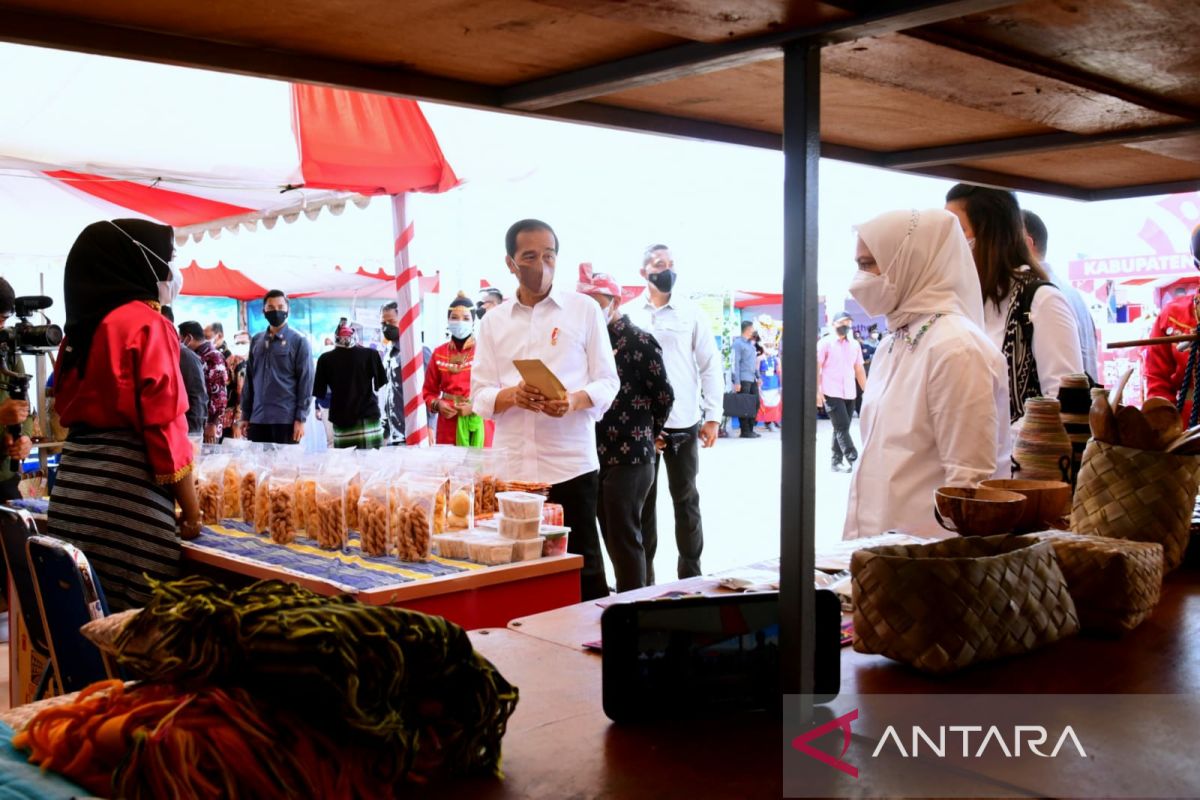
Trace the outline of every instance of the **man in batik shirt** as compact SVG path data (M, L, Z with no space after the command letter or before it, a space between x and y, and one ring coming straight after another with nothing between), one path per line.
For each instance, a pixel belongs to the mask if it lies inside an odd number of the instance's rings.
M620 388L615 400L596 427L596 440L600 466L598 514L602 535L613 565L619 593L646 586L649 572L642 536L642 510L655 478L656 442L671 412L675 396L667 377L661 348L653 336L632 324L620 311L621 291L614 279L604 273L593 273L590 264L581 264L577 290L594 298L601 307L606 319L620 381Z
M227 404L227 395L229 379L225 357L205 338L204 329L198 321L187 321L179 325L180 343L191 350L199 357L203 369L204 383L208 398L206 422L204 428L204 441L209 444L218 442L222 434L224 417Z

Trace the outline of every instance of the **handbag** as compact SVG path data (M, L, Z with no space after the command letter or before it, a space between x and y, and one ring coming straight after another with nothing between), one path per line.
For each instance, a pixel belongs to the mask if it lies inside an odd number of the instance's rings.
M757 417L759 409L759 394L729 392L723 395L723 412L725 416L738 418Z

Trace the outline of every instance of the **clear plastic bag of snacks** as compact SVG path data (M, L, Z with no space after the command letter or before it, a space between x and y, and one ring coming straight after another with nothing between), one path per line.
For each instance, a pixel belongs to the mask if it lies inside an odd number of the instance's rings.
M560 526L564 525L564 516L563 507L559 504L547 502L543 505L542 518L543 524L551 526Z
M283 464L272 470L267 480L269 509L268 514L268 529L272 541L278 544L289 544L295 541L298 533L296 522L297 518L296 475L295 467L289 464Z
M495 514L500 510L496 496L498 491L503 491L501 477L505 471L507 460L507 452L502 449L469 450L466 464L474 473L474 489L473 493L474 509L474 518Z
M315 516L307 530L308 536L316 541L319 547L328 550L345 550L348 538L345 508L345 486L348 475L344 472L336 470L326 470L319 475L315 483Z
M270 506L269 481L272 470L266 464L259 462L256 468L255 492L253 506L254 513L253 518L253 526L255 531L260 534L269 532L270 524Z
M297 526L310 538L315 538L311 532L317 525L316 493L317 485L320 475L322 463L320 457L306 456L302 460L297 475L296 483L297 511L298 515Z
M229 455L208 455L201 461L198 471L198 499L202 523L206 525L218 524L223 517L224 472L229 462Z
M253 527L255 522L255 510L258 480L261 469L259 465L260 454L251 449L237 459L236 463L238 471L238 516L247 524Z
M388 472L376 472L362 483L358 503L357 515L361 549L364 554L372 556L386 556L391 548L391 518L389 512L389 491L391 487Z
M434 528L434 517L437 499L446 480L436 476L422 476L409 474L394 484L390 502L392 514L394 550L396 557L401 561L413 562L426 561L431 557Z
M467 468L459 467L451 470L446 489L448 499L446 503L446 533L471 529L474 525L475 507L474 495L475 487L474 473Z

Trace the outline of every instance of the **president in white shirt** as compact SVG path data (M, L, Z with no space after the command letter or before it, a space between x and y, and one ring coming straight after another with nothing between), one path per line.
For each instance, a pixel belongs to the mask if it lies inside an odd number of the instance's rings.
M695 304L673 292L676 274L670 250L664 245L653 245L644 252L641 273L648 285L644 296L626 305L626 312L635 325L652 334L661 347L668 378L675 394L675 401L663 432L659 439L660 459L666 461L669 486L674 505L675 531L678 553L677 575L681 579L699 576L703 534L697 479L699 468L699 446L710 447L715 443L722 414L724 385L722 361L711 326ZM658 466L656 461L654 483L642 511L642 530L649 585L655 582L653 563L657 545L656 503Z
M520 283L516 295L489 311L482 320L477 333L471 387L474 411L496 423L494 446L508 450L508 473L513 479L551 484L549 501L563 506L565 524L571 528L567 548L585 558L581 578L581 599L588 600L609 594L597 528L598 460L594 428L619 391L619 379L605 322L598 305L589 297L553 286L559 240L548 224L530 218L513 224L506 234L506 265ZM520 359L541 359L568 391L568 399L555 402L523 382L513 362Z

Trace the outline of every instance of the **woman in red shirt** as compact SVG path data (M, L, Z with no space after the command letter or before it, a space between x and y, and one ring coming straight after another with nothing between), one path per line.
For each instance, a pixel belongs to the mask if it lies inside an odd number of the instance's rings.
M168 580L178 577L182 538L199 535L199 512L192 473L193 452L184 415L188 404L180 373L178 336L159 310L178 293L179 276L169 265L174 253L172 228L136 219L94 223L82 231L67 257L64 280L66 315L65 336L57 362L56 403L63 424L70 428L49 506L49 533L80 546L95 569L112 610L141 606L151 597L147 579ZM175 512L176 501L183 510L177 523Z
M449 341L434 350L425 374L423 398L431 415L436 418L436 443L480 447L490 443L490 421L486 423L473 411L470 399L471 368L475 355L475 340L473 334L473 304L461 291L450 305L448 312Z

